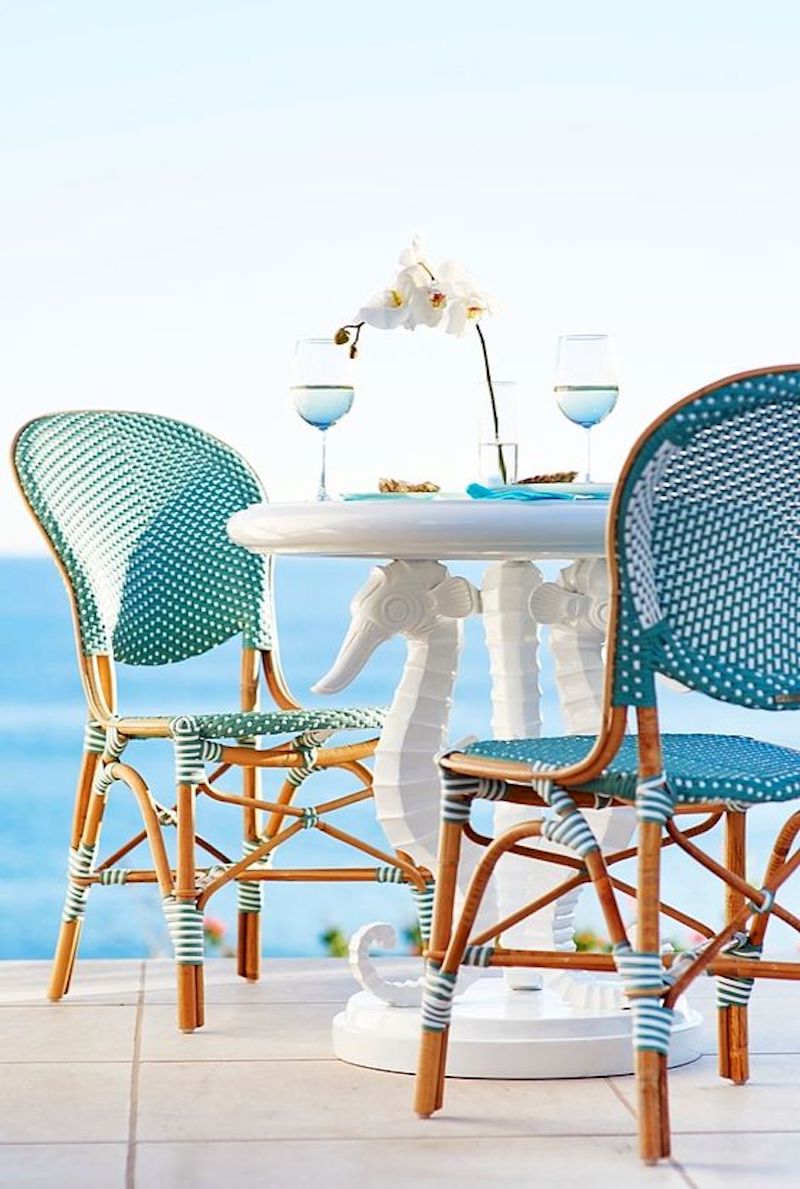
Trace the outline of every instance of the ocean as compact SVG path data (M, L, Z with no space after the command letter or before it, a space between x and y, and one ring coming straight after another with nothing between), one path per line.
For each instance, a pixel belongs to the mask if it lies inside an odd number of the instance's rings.
M73 793L85 713L77 672L68 602L55 566L46 557L0 560L0 800L0 958L46 958L52 954L62 906ZM348 626L348 602L367 576L369 562L281 559L276 563L276 603L282 663L291 686L304 704L379 705L389 701L403 665L404 642L394 639L377 652L354 684L336 699L316 698L307 691L329 666ZM346 936L366 922L385 919L401 931L414 922L409 893L395 885L343 884L275 884L265 890L264 947L267 955L315 955L327 952L323 934L334 930ZM123 713L183 713L237 708L239 641L233 641L206 656L161 669L120 668L120 702ZM140 956L170 953L154 886L96 888L90 896L80 953L88 957ZM800 742L796 715L749 712L713 702L701 696L663 689L663 729L742 733L792 745ZM490 735L488 664L479 619L466 622L464 650L451 725L451 738ZM671 852L665 860L665 893L674 903L715 923L722 918L720 885ZM793 806L764 806L749 815L748 876L758 883L776 830ZM355 852L344 853L314 830L304 832L286 846L278 865L361 863ZM141 764L158 799L171 805L172 761L167 743L132 744L126 756ZM236 807L200 804L199 829L231 855L239 855L240 819ZM118 784L112 790L101 842L105 852L141 827L131 794ZM337 814L337 823L381 847L386 844L368 801ZM541 679L546 734L561 729L552 673L544 648ZM235 893L228 888L212 901L209 912L223 924L228 945L235 936ZM353 788L352 777L335 773L316 783L322 800ZM585 893L576 916L581 927L596 927L600 918L591 893ZM796 948L797 937L779 922L771 925L771 948ZM452 571L480 582L479 565L453 564ZM800 912L800 893L796 890L783 897L787 907ZM542 564L548 577L556 575L558 563ZM683 940L686 935L670 926L667 931Z

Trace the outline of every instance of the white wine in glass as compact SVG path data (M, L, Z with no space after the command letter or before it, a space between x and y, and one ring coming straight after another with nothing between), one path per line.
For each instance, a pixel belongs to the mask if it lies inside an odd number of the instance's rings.
M328 429L350 411L354 400L353 367L347 348L335 344L332 338L301 339L296 343L292 365L290 389L295 409L305 422L322 432L322 446L321 469L317 500L324 501L329 499L326 483L326 437Z
M591 428L604 420L615 407L619 393L617 370L612 343L608 335L561 335L558 342L554 391L559 408L568 419L586 429L586 460L585 481L591 481Z

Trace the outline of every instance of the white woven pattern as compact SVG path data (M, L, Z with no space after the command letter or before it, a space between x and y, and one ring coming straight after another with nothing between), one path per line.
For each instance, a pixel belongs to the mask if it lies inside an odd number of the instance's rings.
M663 618L653 566L651 543L656 488L669 461L675 453L675 446L671 443L662 443L643 469L630 495L623 530L632 598L642 627L646 629L658 623Z

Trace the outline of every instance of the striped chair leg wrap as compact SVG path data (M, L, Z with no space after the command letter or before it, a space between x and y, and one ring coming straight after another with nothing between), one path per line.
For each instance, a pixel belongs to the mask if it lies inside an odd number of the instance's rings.
M731 975L716 976L716 1001L718 1009L734 1006L747 1006L755 979ZM725 951L726 956L750 959L757 962L761 955L761 947L752 945L748 942L744 941Z
M375 877L377 882L382 883L403 883L405 878L403 871L398 867L386 865L375 868Z
M93 794L104 798L114 781L110 771L113 761L107 762L105 754L96 771L93 786Z
M203 759L203 745L195 719L189 716L180 716L170 722L170 733L173 740L176 784L195 785L204 780L205 774Z
M424 983L421 1016L422 1030L429 1032L443 1032L449 1027L456 981L456 975L443 973L438 968L429 962Z
M507 785L505 781L497 779L481 778L478 784L477 796L482 799L493 801L504 800L507 790Z
M636 1051L654 1051L664 1056L668 1054L674 1013L673 1009L667 1008L656 998L639 997L631 1001L633 1043Z
M193 901L183 901L171 896L165 898L162 903L164 915L173 946L176 964L184 965L202 965L204 957L203 915Z
M446 769L440 769L442 794L441 807L441 816L443 821L452 824L462 824L469 821L472 799L479 795L481 781L475 777L463 776Z
M462 965L482 967L486 967L490 965L491 960L496 948L492 945L468 945L465 950L462 959Z
M103 753L107 763L111 763L120 759L124 751L128 744L129 739L120 733L114 721L112 720L105 733Z
M551 767L548 763L542 761L535 761L532 766L534 771L534 775L531 779L531 784L534 790L547 804L551 803L553 788L552 779L547 775Z
M89 885L79 884L75 880L89 877L92 873L92 869L96 847L80 843L76 849L70 849L68 861L68 883L62 915L62 920L66 922L79 920L84 916L89 890Z
M630 1007L632 1015L632 1034L634 1046L637 1051L653 1051L667 1056L669 1046L674 1010L665 1007L660 1001L666 988L661 954L634 952L629 945L621 945L615 948L614 955L616 965L630 999Z
M126 883L130 874L130 869L118 868L108 868L96 874L98 883L105 886L118 885L122 885Z
M307 766L290 768L285 775L285 779L292 787L297 788L315 771L313 761Z
M303 757L303 764L289 770L285 779L294 787L298 787L315 771L317 754L318 750L334 732L326 729L305 731L294 739L294 745Z
M237 907L239 912L246 913L259 913L262 908L262 886L260 881L238 880L237 885ZM262 843L257 840L244 839L242 844L243 856L246 857L255 851ZM271 854L253 866L257 868L267 868L271 860Z
M435 885L433 880L427 882L423 891L413 887L411 889L411 893L415 902L421 938L424 946L429 944L432 926Z
M570 796L561 788L551 787L548 799L550 806L555 810L556 816L549 818L543 823L542 830L543 836L574 851L582 858L594 851L599 851L599 846L590 827Z
M98 721L89 719L85 725L84 738L84 747L85 751L95 754L101 755L105 749L106 737L105 731Z
M673 814L673 798L667 784L664 773L638 782L636 790L636 809L637 819L643 823L648 822L664 826Z

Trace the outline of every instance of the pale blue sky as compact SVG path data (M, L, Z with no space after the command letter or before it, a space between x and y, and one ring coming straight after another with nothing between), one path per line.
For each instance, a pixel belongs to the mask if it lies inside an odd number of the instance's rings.
M565 331L608 330L618 339L622 386L619 407L596 435L597 475L611 478L635 434L659 409L695 386L737 369L800 358L798 238L800 75L797 68L800 8L777 0L460 0L419 3L208 0L0 0L0 97L3 179L0 189L0 385L4 439L27 417L54 408L109 406L163 411L203 425L245 450L275 498L314 494L318 436L292 414L286 391L288 360L295 337L330 332L392 276L397 255L413 231L422 232L435 259L458 256L496 297L502 309L485 327L496 375L521 384L521 470L574 466L582 456L581 432L561 419L550 394L555 336ZM369 487L380 473L433 478L453 488L473 478L479 360L473 335L459 341L424 329L366 334L353 412L331 435L332 482L341 489ZM5 479L0 549L31 550L38 540Z

